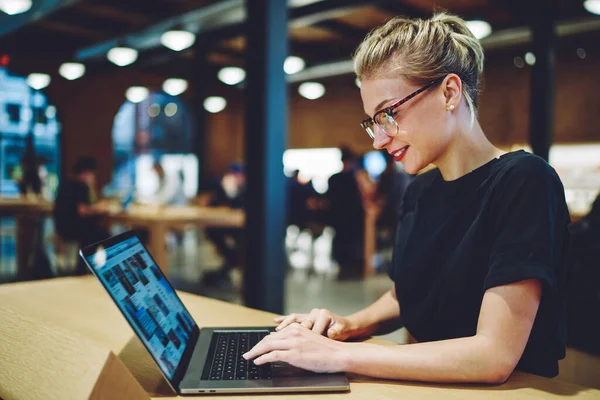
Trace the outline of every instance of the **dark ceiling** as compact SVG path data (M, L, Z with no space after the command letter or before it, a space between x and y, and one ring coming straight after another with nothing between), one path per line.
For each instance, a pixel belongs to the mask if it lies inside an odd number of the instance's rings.
M89 73L107 73L117 68L106 60L106 51L119 43L137 48L141 52L138 61L127 67L159 74L186 77L191 75L196 56L201 57L215 66L228 65L243 65L245 44L244 31L244 0L34 0L34 8L26 14L18 16L0 15L0 55L10 55L10 69L17 73L41 72L54 73L61 63L74 60L85 62ZM542 6L541 10L528 7L537 1L519 0L338 0L307 1L290 0L289 27L290 53L305 58L308 67L339 60L348 59L357 45L369 30L381 24L394 15L427 16L434 10L444 9L468 19L482 19L490 22L495 32L488 42L499 32L509 32L513 28L525 27L532 15L548 12ZM157 39L163 31L176 26L197 31L196 46L179 53L160 46ZM559 21L600 21L583 9L583 0L556 0Z

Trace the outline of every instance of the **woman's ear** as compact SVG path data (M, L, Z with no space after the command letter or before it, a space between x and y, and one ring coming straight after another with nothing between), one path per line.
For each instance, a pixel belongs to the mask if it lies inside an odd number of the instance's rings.
M442 88L445 99L445 105L446 109L450 111L458 107L462 98L462 82L459 76L455 74L448 74L442 83Z

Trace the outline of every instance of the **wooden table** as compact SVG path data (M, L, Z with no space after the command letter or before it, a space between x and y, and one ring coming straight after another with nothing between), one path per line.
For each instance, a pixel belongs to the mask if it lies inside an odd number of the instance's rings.
M11 215L23 213L50 214L53 209L53 203L37 198L20 197L16 198L10 198L0 197L0 215Z
M14 216L15 220L15 234L17 269L17 275L19 279L30 279L37 276L40 271L35 271L36 262L35 256L43 252L43 226L41 222L41 217L52 213L53 207L52 203L42 199L25 197L11 198L0 197L0 217ZM44 278L48 276L47 271L43 273Z
M219 207L175 206L143 206L133 205L124 212L109 213L108 217L110 222L123 224L130 227L147 229L150 235L148 249L161 269L167 274L168 268L168 259L165 246L165 234L169 228L179 228L189 225L204 227L233 227L240 228L244 226L245 220L244 210Z
M174 396L147 353L100 284L92 277L78 277L14 284L0 285L0 304L4 307L13 307L31 316L54 324L90 339L114 351L146 390L156 399L191 398ZM386 381L351 375L351 393L321 395L326 399L441 399L527 399L571 397L578 399L600 399L600 391L519 372L515 372L506 384L498 386L476 385L443 385ZM263 326L272 324L272 314L185 293L180 293L182 300L200 326ZM301 400L320 397L314 394L276 394L271 397L264 395L227 396L227 398L252 399L264 398ZM45 348L38 348L41 354ZM218 398L226 398L219 394Z

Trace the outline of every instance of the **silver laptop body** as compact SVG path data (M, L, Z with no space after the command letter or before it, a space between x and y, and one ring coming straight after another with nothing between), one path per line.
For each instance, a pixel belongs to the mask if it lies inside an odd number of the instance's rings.
M283 363L275 363L260 367L242 359L241 355L267 334L273 331L274 327L220 328L199 328L156 263L134 232L129 231L80 250L80 255L94 275L98 278L158 366L161 372L176 393L186 394L245 393L274 392L312 392L349 391L349 382L344 374L318 374L299 369Z

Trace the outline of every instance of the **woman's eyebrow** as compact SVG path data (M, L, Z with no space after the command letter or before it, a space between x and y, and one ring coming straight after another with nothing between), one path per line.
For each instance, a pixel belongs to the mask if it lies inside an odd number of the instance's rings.
M375 113L376 112L383 108L383 105L395 99L396 98L392 98L384 100L377 105L375 109Z

